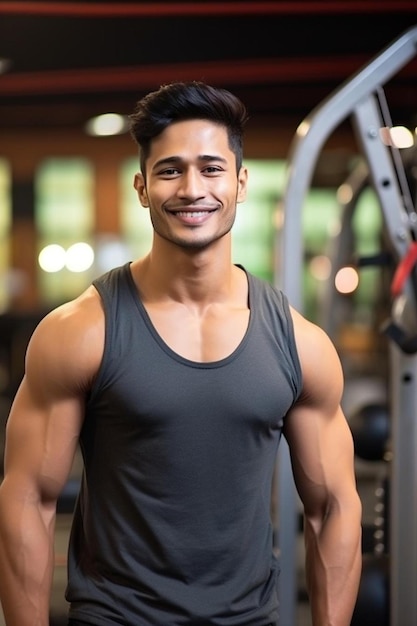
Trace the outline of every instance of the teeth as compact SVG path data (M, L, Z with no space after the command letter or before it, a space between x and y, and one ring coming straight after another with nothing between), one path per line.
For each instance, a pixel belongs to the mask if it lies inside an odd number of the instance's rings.
M175 214L181 217L200 217L205 215L209 213L209 211L193 211L189 212L183 211L179 211Z

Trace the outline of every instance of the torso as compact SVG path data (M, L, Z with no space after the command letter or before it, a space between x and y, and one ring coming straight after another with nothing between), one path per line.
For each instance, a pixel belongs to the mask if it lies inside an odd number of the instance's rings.
M111 615L126 624L164 624L168 613L178 615L177 623L196 623L259 625L276 621L276 564L271 552L270 487L283 420L298 393L301 382L288 308L284 296L236 268L230 299L223 289L223 301L204 310L193 327L193 314L182 304L146 291L146 311L138 286L126 266L95 282L106 314L106 346L100 371L89 396L80 443L87 466L76 511L69 553L68 599L72 602L71 617L82 620L87 615L97 623L111 623ZM194 360L215 360L209 364L188 362ZM122 580L132 581L125 587L117 582ZM184 351L185 359L172 353ZM199 337L201 341L196 349L193 344ZM253 302L250 319L248 302ZM98 312L92 303L92 317Z

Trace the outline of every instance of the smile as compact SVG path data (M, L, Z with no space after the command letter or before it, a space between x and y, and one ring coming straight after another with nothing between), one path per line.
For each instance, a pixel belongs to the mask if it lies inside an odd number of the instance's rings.
M205 210L203 211L175 211L174 214L180 217L192 218L195 217L195 218L202 217L211 213L213 211Z

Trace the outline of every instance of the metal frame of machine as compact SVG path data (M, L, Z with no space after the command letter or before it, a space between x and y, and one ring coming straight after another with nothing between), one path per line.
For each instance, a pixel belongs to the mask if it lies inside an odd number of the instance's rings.
M389 115L382 87L417 54L417 25L401 35L322 103L299 125L291 147L284 199L284 224L282 233L277 234L277 254L276 282L288 296L292 305L299 310L303 309L301 282L303 266L303 248L301 224L302 209L319 153L328 137L341 122L350 117L369 171L369 180L377 195L395 264L399 266L407 260L417 238L417 215L407 190L402 162L381 139L380 129L389 126ZM393 301L393 316L387 333L391 339L389 348L390 372L390 407L392 459L391 466L390 551L390 626L417 625L417 595L414 590L417 577L417 304L417 289L413 266L402 284L401 291ZM279 552L283 576L279 583L280 621L287 626L295 623L296 597L296 542L299 505L292 477L288 446L283 442L278 457L277 487L278 491Z

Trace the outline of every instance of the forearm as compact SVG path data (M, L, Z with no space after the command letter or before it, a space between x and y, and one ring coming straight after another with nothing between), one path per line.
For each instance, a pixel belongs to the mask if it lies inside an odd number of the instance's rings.
M307 584L312 615L313 626L349 626L355 605L361 573L361 544L360 521L357 513L352 512L343 514L338 510L328 515L321 525L312 524L306 517L305 526L306 556L306 568Z
M54 515L34 501L19 498L12 492L12 485L3 484L0 490L0 597L7 626L49 626L49 604L53 573L54 555L53 547Z

